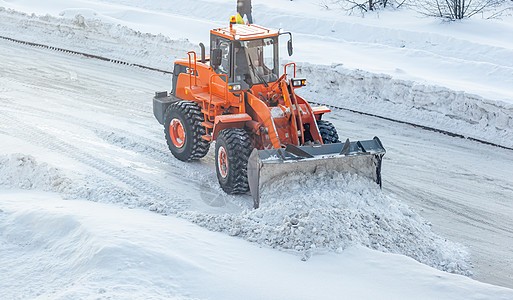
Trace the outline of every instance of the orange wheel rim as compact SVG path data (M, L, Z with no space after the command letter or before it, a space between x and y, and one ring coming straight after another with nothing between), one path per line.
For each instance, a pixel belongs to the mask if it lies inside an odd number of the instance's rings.
M174 145L178 148L180 148L184 146L185 142L185 131L183 126L180 120L176 118L172 120L171 120L169 128L169 133L172 141Z
M218 166L219 172L223 178L227 178L226 177L228 173L228 163L227 156L225 148L221 146L218 151Z

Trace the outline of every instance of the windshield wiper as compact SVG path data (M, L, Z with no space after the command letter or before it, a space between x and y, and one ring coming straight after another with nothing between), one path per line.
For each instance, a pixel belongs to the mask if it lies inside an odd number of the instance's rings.
M254 67L251 57L251 55L248 55L250 66L252 71L254 75L258 77L259 80L263 83L265 87L269 87L268 83L267 82L264 77L266 75L260 74L259 75L259 71Z

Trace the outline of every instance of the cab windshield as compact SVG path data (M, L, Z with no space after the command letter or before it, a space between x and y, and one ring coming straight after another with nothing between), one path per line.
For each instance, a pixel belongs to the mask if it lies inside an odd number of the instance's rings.
M234 73L235 75L234 82L246 83L250 87L256 84L265 84L276 81L279 77L278 52L277 37L271 37L262 39L245 41L235 41L234 44L235 68Z

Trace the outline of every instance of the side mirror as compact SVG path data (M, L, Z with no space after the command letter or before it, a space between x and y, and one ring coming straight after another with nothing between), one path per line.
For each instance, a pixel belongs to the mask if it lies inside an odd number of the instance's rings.
M222 59L222 50L220 49L213 49L210 58L211 66L215 68L221 65Z
M293 53L293 50L292 39L290 39L287 44L288 52L288 53L290 57Z

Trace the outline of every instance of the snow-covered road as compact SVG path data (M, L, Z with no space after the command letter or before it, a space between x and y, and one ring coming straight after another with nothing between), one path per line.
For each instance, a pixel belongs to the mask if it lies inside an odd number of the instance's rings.
M360 49L351 43L346 47L340 47L338 40L325 36L294 38L296 49L293 60L298 63L298 73L309 80L309 99L317 99L324 103L346 107L395 119L440 129L513 148L513 109L509 103L486 97L491 93L509 89L511 75L494 76L494 72L502 68L497 65L502 58L507 68L509 52L498 47L503 44L498 40L493 27L487 29L493 37L489 45L474 44L471 35L464 40L446 38L420 31L415 35L405 33L418 51L416 56L405 56L401 47L389 47L389 43L397 43L402 35L401 30L379 31L391 37L378 37L379 43L375 45L369 41L358 43ZM62 14L71 18L29 15L14 11L0 9L0 36L8 37L93 54L171 71L170 61L183 56L184 52L191 50L199 51L197 44L192 44L186 39L206 41L210 27L223 25L213 22L209 23L201 19L187 19L174 15L163 18L158 14L150 22L147 11L121 6L109 6L109 12L119 17L127 15L134 22L138 20L144 24L129 23L130 28L121 26L116 23L126 24L123 20L101 17L96 10L80 9L65 9ZM372 58L380 55L360 55L376 47L388 55L388 60L375 61L367 69L379 71L387 65L407 65L415 70L415 76L396 70L390 75L360 70L350 63L366 64ZM447 88L449 80L433 85L422 76L441 78L457 69L471 77L473 83L454 86L456 90ZM458 62L451 65L446 62L458 56L449 52L459 52L461 47L489 55L479 55L480 59L470 64ZM435 55L428 51L421 51L426 44L425 40L444 46L444 50L427 48L443 52ZM336 52L345 58L341 63L334 63L328 66L334 60L327 54ZM166 36L138 32L131 28L147 30L153 33L162 32L163 27L167 29ZM364 32L377 30L375 26L361 28L355 25L354 29ZM324 49L313 51L308 39L320 39L314 46ZM445 65L451 72L440 69L438 74L431 67ZM99 10L106 9L97 2L85 1ZM487 88L479 95L471 94L476 87ZM181 31L182 25L175 24L183 21L188 29L186 33ZM432 61L428 67L424 64L418 65L418 61ZM67 6L61 3L52 9L63 9ZM480 66L489 66L491 70L482 70ZM36 4L29 9L39 11ZM319 25L327 33L324 22ZM439 58L438 63L431 60L435 56ZM324 61L320 60L317 56L325 57ZM297 18L290 21L300 22ZM310 64L317 61L322 64ZM297 31L302 32L301 25Z
M513 203L513 155L512 151L468 141L385 121L348 113L338 112L329 116L340 131L360 139L379 136L387 150L383 166L384 190L393 194L402 201L417 209L426 219L432 222L434 231L439 232L451 239L469 246L475 268L475 278L483 281L513 287L513 273L511 267L513 263Z
M56 55L44 50L28 49L9 43L2 42L3 71L0 78L2 89L2 126L8 133L28 143L28 147L42 147L42 155L57 156L49 162L66 168L67 164L62 157L68 157L99 176L107 176L107 181L114 181L142 192L155 199L161 199L160 204L174 210L195 209L211 211L211 207L202 202L204 192L200 186L188 186L191 179L201 183L205 172L211 179L215 178L207 162L195 163L196 167L191 172L188 165L171 159L161 137L162 132L152 119L151 95L151 91L169 87L169 78L159 74L141 71L135 76L124 76L133 69L127 67L76 57ZM181 195L172 201L167 201L168 195ZM162 168L163 164L172 164L172 168ZM10 143L3 143L4 147L10 148ZM49 54L55 60L47 60Z
M72 172L77 169L87 177L71 178L101 187L94 192L82 190L76 194L92 201L118 202L130 207L144 207L161 212L192 211L206 213L238 213L251 206L250 196L236 197L225 195L218 186L213 165L212 152L199 162L188 164L177 161L169 154L164 141L161 127L152 117L151 98L154 91L169 89L170 81L169 76L119 65L24 46L0 40L0 121L0 154L11 154L14 148L25 154L31 154L39 160ZM339 130L341 136L357 139L366 139L378 135L389 152L385 157L383 173L385 192L414 207L433 224L434 231L470 247L476 280L513 287L513 281L510 266L513 260L512 206L509 200L513 198L513 164L510 151L500 149L359 115L336 111L328 116Z

